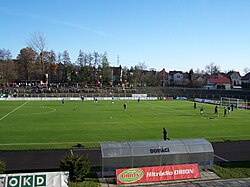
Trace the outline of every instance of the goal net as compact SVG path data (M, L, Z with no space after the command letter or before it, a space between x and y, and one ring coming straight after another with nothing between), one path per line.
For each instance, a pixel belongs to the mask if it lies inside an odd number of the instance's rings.
M247 100L243 99L231 98L225 97L221 97L220 104L222 106L232 106L233 104L233 107L238 108L248 108Z

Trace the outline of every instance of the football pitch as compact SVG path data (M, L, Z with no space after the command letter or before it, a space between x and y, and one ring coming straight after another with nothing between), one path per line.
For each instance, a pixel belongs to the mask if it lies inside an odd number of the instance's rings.
M113 105L110 101L99 101L96 103L93 101L67 101L63 104L59 101L0 101L0 150L17 150L40 149L57 149L72 148L78 144L82 144L86 147L98 147L100 142L119 141L133 141L162 140L163 136L162 128L166 127L170 139L182 139L205 138L211 141L246 140L250 140L250 110L236 109L225 117L223 107L219 107L219 118L214 113L214 105L201 103L197 103L197 108L193 109L193 102L172 100L173 101L147 101L141 100L140 104L135 100L126 101L116 100ZM204 112L201 116L199 110L202 105L204 108ZM125 101L128 109L124 110L123 105Z

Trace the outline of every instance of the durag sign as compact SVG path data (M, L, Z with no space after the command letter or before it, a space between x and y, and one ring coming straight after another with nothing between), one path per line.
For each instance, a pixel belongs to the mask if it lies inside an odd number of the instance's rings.
M56 187L68 187L68 182L69 172L47 172L43 173L28 173L10 174L6 174L0 175L0 187Z
M117 169L116 172L117 184L126 184L137 183L152 182L168 180L177 180L182 179L199 178L200 176L199 170L198 168L198 164L184 164L182 165L161 166L155 167L131 168L129 169Z

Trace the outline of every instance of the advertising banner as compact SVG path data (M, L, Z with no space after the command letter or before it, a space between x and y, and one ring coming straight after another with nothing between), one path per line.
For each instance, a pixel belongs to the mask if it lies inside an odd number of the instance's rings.
M117 184L126 184L137 183L152 182L168 180L177 180L182 179L199 178L200 176L199 170L198 168L198 164L185 164L181 165L162 166L154 167L133 168L127 169L118 169L116 170L116 174Z
M194 101L204 103L216 104L220 104L220 101L212 100L207 99L195 98Z
M68 187L68 182L69 172L46 172L42 173L28 173L10 174L6 174L0 175L0 187L56 187Z

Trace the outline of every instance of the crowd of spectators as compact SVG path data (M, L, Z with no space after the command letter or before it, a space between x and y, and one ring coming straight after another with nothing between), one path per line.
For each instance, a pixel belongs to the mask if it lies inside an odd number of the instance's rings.
M47 95L51 94L62 93L71 93L88 94L92 94L90 93L97 94L95 93L102 94L108 94L112 95L114 93L122 93L126 92L131 93L135 93L138 91L135 89L127 89L125 90L121 87L99 87L89 86L77 84L57 83L46 84L36 83L30 83L24 82L26 83L11 83L1 84L0 93L0 97L17 97L21 94L30 95L47 94Z

